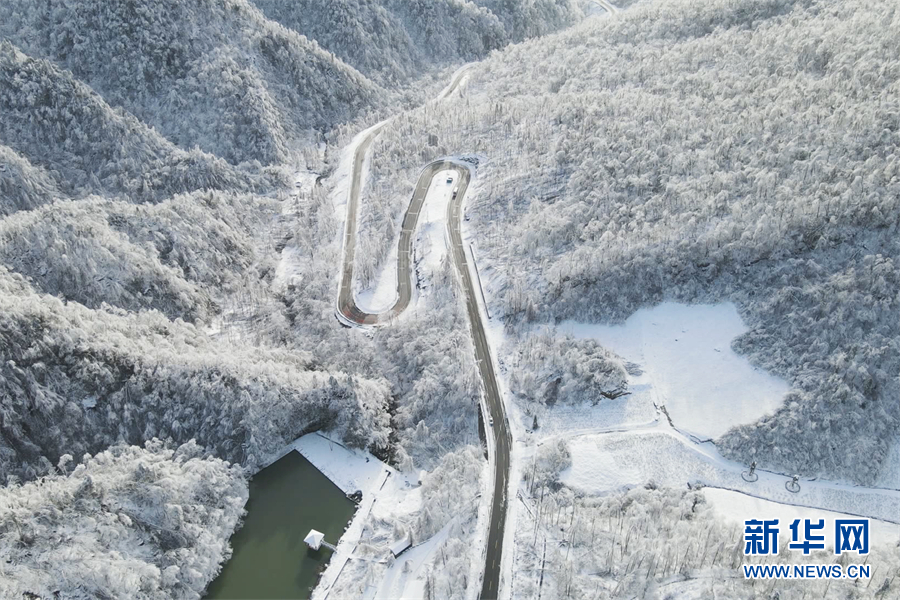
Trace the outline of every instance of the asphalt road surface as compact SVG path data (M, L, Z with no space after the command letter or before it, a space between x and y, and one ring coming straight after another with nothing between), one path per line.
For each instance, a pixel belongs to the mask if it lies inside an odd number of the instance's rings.
M486 430L494 434L494 488L486 550L486 562L480 597L484 599L497 599L501 569L501 561L507 509L507 493L509 477L511 437L500 393L477 299L479 292L472 280L461 234L461 203L470 178L460 177L460 193L449 203L447 223L450 232L453 260L460 277L473 339L476 360L483 384L485 399L489 414L493 421L493 427L486 423Z
M360 195L363 165L368 150L382 128L386 125L387 120L374 127L360 143L355 151L345 233L342 273L336 307L338 319L345 324L373 325L389 322L404 311L409 304L412 295L410 269L412 241L421 207L425 199L431 179L440 170L439 165L444 163L432 163L423 170L404 218L399 242L398 263L398 299L394 306L383 312L376 314L366 313L357 306L352 290ZM435 100L439 101L450 95L459 85L466 72L466 67L456 72L452 81ZM450 165L461 173L465 171L466 183L469 176L468 171L456 165ZM460 201L465 193L461 186L459 195Z
M485 424L487 432L494 432L494 485L481 594L482 599L497 599L500 579L502 551L508 500L507 493L509 479L511 438L478 303L479 290L472 278L461 234L461 206L471 178L470 170L459 163L443 160L432 162L423 169L404 217L399 241L398 264L397 300L391 308L377 314L365 312L357 306L352 289L358 209L363 165L367 151L385 122L370 130L355 152L344 244L344 257L336 310L339 321L347 325L375 325L388 323L407 309L412 297L411 257L413 240L420 212L433 178L441 171L453 170L458 174L453 185L459 188L448 207L447 224L450 236L453 261L459 275L472 334L476 361L482 381L489 418ZM437 100L446 97L457 87L464 74L462 69Z

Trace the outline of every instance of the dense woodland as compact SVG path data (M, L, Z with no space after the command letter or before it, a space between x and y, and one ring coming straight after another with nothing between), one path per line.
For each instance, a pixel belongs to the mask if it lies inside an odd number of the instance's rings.
M37 482L11 485L0 490L0 593L5 598L51 598L61 593L64 598L91 600L98 598L157 598L188 599L199 598L223 556L231 553L226 541L241 515L249 493L243 469L207 455L194 442L170 449L157 440L148 440L144 447L117 445L96 455L80 457L75 464L71 455L63 455L51 474Z
M74 553L76 543L112 549L110 534L140 556L111 560L99 579L77 583L79 568L45 572L43 565L59 557L30 551L30 536L9 539L3 594L45 593L54 580L64 587L81 586L87 596L196 597L218 569L247 492L242 480L290 441L311 430L329 429L353 446L368 448L402 468L467 469L476 483L480 475L476 409L478 383L469 340L449 265L435 278L440 290L424 301L423 313L371 338L344 331L333 318L334 274L339 265L341 220L327 191L317 185L303 196L303 211L288 208L289 176L298 164L329 174L319 142L339 139L329 132L341 122L355 127L431 94L441 71L519 40L565 26L582 15L572 2L436 3L380 2L283 4L229 0L140 4L126 1L31 2L7 1L0 32L0 481L6 483L4 508L24 503L14 520L52 509L56 528L78 527L81 538L55 550ZM179 546L181 573L152 545L130 548L144 526L112 513L118 532L85 521L91 505L61 506L64 489L85 487L65 472L101 469L93 479L131 492L149 462L171 463L170 450L122 450L157 438L169 447L190 443L215 458L244 466L228 477L241 489L228 513L206 523L209 538ZM448 510L408 524L424 536L454 515ZM129 568L146 578L143 590L131 575L114 584L101 581ZM280 275L283 249L294 257L291 278ZM212 512L223 489L195 500ZM185 503L179 488L159 501L173 507ZM436 474L433 493L447 495L451 488ZM41 500L42 486L61 490ZM474 490L451 500L472 502Z
M508 43L539 36L571 24L582 15L577 3L571 0L477 0L473 2L460 2L453 0L342 0L326 3L308 0L287 3L276 0L258 0L254 3L270 18L315 40L324 48L369 77L388 85L398 83L422 73L431 65L473 60Z
M775 416L730 432L717 442L729 457L779 470L867 483L877 480L900 425L900 310L897 230L900 217L900 48L895 42L900 13L891 2L868 0L851 4L827 0L720 0L675 2L639 3L614 19L593 19L558 34L518 45L485 61L451 101L405 113L378 138L368 193L381 199L385 209L369 213L359 230L370 248L387 248L421 164L443 154L479 154L479 192L471 197L469 212L481 255L502 274L489 291L510 323L567 320L621 322L636 309L669 299L687 302L734 301L751 330L735 343L754 363L788 379L794 389ZM377 273L385 251L362 255L360 272ZM428 145L428 134L437 135L438 147Z
M372 545L406 531L419 541L450 524L441 571L428 581L429 594L455 596L469 587L467 555L483 464L477 425L478 376L458 288L449 262L434 273L414 312L369 336L341 329L333 314L342 229L339 149L364 126L424 98L439 70L488 56L449 101L402 113L376 141L361 214L357 271L365 285L382 267L422 163L442 155L477 153L480 165L468 208L480 256L500 275L485 292L511 329L569 319L615 322L659 300L734 301L751 328L735 345L757 364L789 379L794 389L777 415L731 432L716 442L728 456L780 470L873 482L900 424L900 311L897 228L900 218L898 10L879 0L731 0L640 2L615 19L583 19L582 6L568 0L274 2L263 0L10 2L0 23L0 479L0 595L49 594L58 586L83 590L83 597L198 597L224 560L247 493L245 479L288 442L313 429L329 429L352 446L368 448L400 468L430 470L422 491L429 506L406 521L379 524L366 534ZM627 365L595 344L542 333L517 338L509 384L524 406L606 399L624 391ZM634 520L671 514L697 495L642 489L606 501L575 498L556 480L569 455L558 443L542 450L537 484L584 522L590 512ZM289 199L289 175L298 164L324 175L323 182ZM560 566L559 592L595 589ZM666 517L641 534L646 553L673 522ZM646 593L654 584L633 576L622 581L631 594ZM70 560L84 548L103 566ZM696 535L719 535L711 524Z

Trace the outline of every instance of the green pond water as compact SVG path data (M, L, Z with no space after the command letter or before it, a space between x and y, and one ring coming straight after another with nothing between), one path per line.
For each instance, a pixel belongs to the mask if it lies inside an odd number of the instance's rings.
M242 527L232 538L233 556L207 590L206 599L304 599L309 597L319 575L331 557L332 551L323 546L319 551L311 551L302 540L312 528L324 533L326 542L336 544L356 509L355 505L326 477L298 452L292 450L284 457L254 476L250 483L249 499L246 508L248 512Z

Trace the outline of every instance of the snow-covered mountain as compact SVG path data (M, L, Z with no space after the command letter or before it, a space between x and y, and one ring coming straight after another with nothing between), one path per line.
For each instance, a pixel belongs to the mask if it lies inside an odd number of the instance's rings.
M384 250L362 256L360 272L375 272L389 248L409 186L423 161L449 153L477 153L485 158L478 174L486 188L471 201L469 213L481 251L499 273L491 290L512 322L570 319L619 322L637 309L664 301L734 301L751 328L736 344L754 363L788 379L794 388L777 414L727 433L718 443L730 457L791 472L868 482L877 479L900 427L898 369L900 254L896 233L900 218L900 80L900 47L895 42L896 6L876 0L848 3L827 0L693 1L639 3L611 19L593 19L567 30L496 53L474 70L463 94L435 107L406 114L383 133L373 157L370 188L396 204L363 220L361 245ZM438 137L440 146L429 146L428 134Z
M315 0L284 2L277 0L254 0L255 4L270 18L316 41L324 48L371 78L390 86L418 76L434 64L444 64L480 58L490 51L529 37L535 37L571 24L582 14L573 0L519 0L464 2L457 0L339 0L325 3Z
M388 540L433 541L416 559L429 594L469 595L479 580L472 561L490 500L482 444L493 424L479 419L482 379L450 254L440 254L442 213L415 247L416 300L396 323L364 334L341 327L333 315L354 136L388 115L364 165L355 270L363 288L390 270L402 214L423 165L438 157L467 155L478 167L466 196L465 232L492 317L487 327L514 433L530 441L512 440L510 501L533 518L511 523L504 544L519 545L519 593L652 597L672 582L675 595L754 597L753 585L734 582L734 540L700 490L644 482L601 498L575 490L562 475L592 442L569 444L560 432L628 424L649 428L670 413L632 385L641 368L592 340L560 335L559 321L619 323L640 309L664 302L733 302L747 327L732 348L792 386L778 412L727 431L713 446L725 458L782 472L875 486L900 444L900 241L900 54L897 7L883 0L638 0L610 19L577 0L217 0L138 2L128 0L6 1L0 23L0 484L0 594L50 596L61 586L74 597L197 598L221 566L247 494L246 479L293 440L319 428L396 466L411 489L399 518L386 508L359 528L364 561L353 562L332 595L361 596L386 572ZM640 447L624 432L605 441L618 453L595 452L622 482L639 467L621 465ZM454 92L416 109L459 64L477 59ZM65 561L85 553L102 557L103 569L77 569ZM900 559L896 549L871 561L888 573ZM701 536L713 545L699 558L684 550ZM832 588L831 599L849 592L849 579ZM662 538L682 545L671 558ZM884 575L879 590L897 591Z
M92 89L52 62L27 56L6 40L0 43L0 142L11 159L3 178L5 188L20 190L2 199L3 213L52 201L57 190L67 196L79 196L89 193L123 194L135 201L152 201L172 194L199 189L251 190L271 187L265 174L239 172L216 156L195 149L186 151L175 146L155 130L123 110L112 107ZM20 179L21 187L6 178ZM51 193L36 196L37 189Z
M305 137L310 128L325 129L349 117L374 100L376 87L357 71L338 60L309 39L266 19L253 5L241 0L186 3L172 0L142 4L120 1L83 0L78 2L54 3L13 2L0 28L0 37L5 37L30 56L51 61L97 91L108 104L124 109L183 149L198 147L233 163L256 159L265 164L286 160L292 147Z

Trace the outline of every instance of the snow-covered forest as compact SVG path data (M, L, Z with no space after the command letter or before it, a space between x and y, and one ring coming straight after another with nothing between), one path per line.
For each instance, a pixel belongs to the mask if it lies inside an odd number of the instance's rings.
M78 529L52 552L76 552L81 545L123 553L92 580L79 581L79 567L46 573L42 565L56 558L32 551L34 534L11 538L5 550L3 594L47 594L48 586L81 587L87 596L197 597L221 564L246 495L245 479L296 437L324 428L353 446L367 448L403 468L464 469L480 474L476 408L478 382L465 322L449 266L435 280L436 292L420 304L421 314L371 338L349 334L334 320L332 307L342 222L332 203L333 180L296 193L290 176L299 165L327 176L336 168L336 126L355 127L430 94L442 71L515 42L567 26L583 16L576 3L551 1L410 3L385 0L354 3L283 3L216 0L147 3L93 1L35 3L11 0L0 22L0 465L5 509L21 524L49 509L56 520L40 531ZM194 492L198 511L207 536L154 552L154 544L130 548L149 526L110 512L118 532L87 520L91 505L64 506L68 487L82 489L86 468L99 495L132 494L135 476L144 481L148 460L167 470L166 480L179 480L185 467L193 473L167 497L152 496L173 510ZM221 459L243 467L228 470L227 480L237 491L192 492L189 479L209 468L210 485L217 485ZM208 468L174 458L161 445L194 444ZM443 527L451 513L439 511L420 516L419 535ZM124 450L159 438L151 450ZM112 583L117 573L133 568L137 574ZM431 495L453 496L437 482ZM141 590L132 587L142 574L149 574ZM217 502L231 502L224 514Z
M39 482L13 483L0 491L0 595L6 598L47 598L62 595L68 598L197 598L216 571L222 556L228 554L227 538L241 516L248 493L244 473L240 467L209 456L193 442L171 449L152 438L142 447L117 445L92 457L88 454L74 462L70 454L63 455L50 474Z
M820 598L888 597L897 590L892 581L900 562L900 551L889 546L874 554L869 562L876 571L873 580L864 582L847 579L832 581L756 581L734 576L742 564L761 564L762 558L743 556L743 528L736 523L726 523L706 499L703 489L678 489L659 487L653 484L602 497L584 497L565 487L555 490L538 482L529 517L517 533L517 575L513 595L519 597L579 598L590 597L667 597L748 599L765 597L802 598L813 594ZM802 564L816 563L816 558L789 551L785 542L775 562Z
M478 153L483 192L472 198L468 212L481 253L500 273L487 293L496 297L510 322L572 319L620 322L638 308L664 301L734 301L750 329L736 344L757 365L786 378L794 386L786 404L773 416L727 433L718 443L728 456L780 470L866 482L875 481L900 427L900 319L897 229L900 218L900 47L895 43L899 14L892 3L875 0L847 3L828 0L677 0L639 3L612 19L596 19L494 55L473 71L461 95L443 103L404 113L380 136L373 156L368 195L381 197L385 209L368 213L359 230L367 247L387 249L420 164L444 154ZM374 273L384 258L384 250L363 255L360 271Z
M276 0L258 0L254 3L270 18L315 40L324 48L369 77L388 86L409 79L434 64L446 64L476 59L511 42L539 36L571 24L582 14L575 0L477 0L473 2L460 2L453 0L342 0L325 3L314 0L303 0L287 3Z
M477 156L477 175L467 197L466 227L477 250L493 321L504 333L502 376L517 409L539 429L550 411L626 402L636 367L593 341L562 335L552 326L563 320L614 323L661 301L734 303L749 328L732 347L793 388L776 414L730 430L714 442L725 457L777 471L870 484L879 477L900 428L900 51L900 10L887 0L625 0L615 18L588 18L596 7L577 0L211 0L138 3L127 0L5 1L0 29L0 597L47 597L198 598L221 567L248 495L247 480L300 435L322 429L352 448L364 448L407 474L423 470L418 509L366 522L359 549L370 558L392 562L385 545L403 537L436 544L424 589L432 597L459 597L474 587L472 550L488 478L478 419L481 384L462 295L449 258L424 276L416 261L416 302L390 326L363 332L342 328L334 314L347 197L346 146L360 131L394 114L372 145L361 202L355 270L362 289L389 273L403 212L423 164L446 155ZM666 577L698 575L696 592L753 598L756 588L714 583L732 566L736 531L715 518L700 491L645 487L600 498L583 496L559 481L573 457L560 439L540 446L525 480L540 519L513 533L532 575L552 570L543 597L665 594ZM359 597L381 571L362 562L335 590ZM659 539L687 541L705 537L715 556L661 552ZM456 92L440 102L426 102L461 64L477 60ZM848 586L834 585L827 597L853 595ZM878 564L897 571L896 552ZM514 592L535 595L528 578Z

